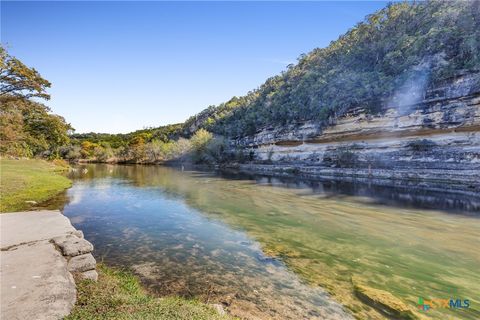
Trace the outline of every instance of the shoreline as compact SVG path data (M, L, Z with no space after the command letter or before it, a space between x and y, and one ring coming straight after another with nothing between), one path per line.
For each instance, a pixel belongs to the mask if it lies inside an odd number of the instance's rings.
M221 307L179 297L156 298L148 294L137 277L130 273L100 264L97 268L95 259L92 254L93 247L73 225L68 217L58 210L46 210L18 211L27 208L31 208L49 201L72 186L73 182L63 174L57 174L67 170L54 163L36 159L20 160L6 159L2 158L2 202L7 188L11 197L10 206L0 212L2 247L1 254L2 292L2 318L17 319L24 319L45 316L50 319L62 318L69 319L104 319L106 315L116 314L116 319L125 319L125 308L130 309L130 314L136 312L138 317L147 316L158 318L165 314L181 319L190 319L190 315L197 319L231 319ZM18 179L25 182L26 187L19 186ZM47 189L40 199L37 194ZM125 299L124 303L118 305L119 299ZM55 301L55 307L51 302L47 304L43 301Z
M81 319L85 318L85 312L92 312L89 314L94 314L93 310L89 309L91 311L86 311L85 308L92 308L91 304L95 305L98 301L96 295L103 287L103 283L98 286L88 283L83 285L85 290L83 298L78 298L80 302L77 309L77 313L68 319ZM112 270L108 271L105 271L106 277L105 281L111 281L117 283L124 281L134 281L132 277L128 277L122 280L123 270ZM197 165L195 166L186 166L185 168L186 170L195 169L207 169L211 170L213 168L220 170L225 170L225 167L215 166L205 166ZM288 171L286 173L291 174L290 179L297 181L298 183L302 183L300 178L301 176L294 172ZM188 306L192 301L186 302L181 298L175 297L171 297L167 299L174 299L175 303L179 302L183 307L185 302ZM196 309L197 307L206 308L200 301L196 300L194 304ZM146 289L142 289L142 287L139 283L139 290L145 293L145 296L148 296L148 292ZM120 275L120 279L117 278L113 279L108 277L113 274ZM374 297L373 293L369 292L368 295ZM289 176L285 175L281 177L287 178ZM115 285L114 288L116 288L121 285ZM234 167L236 171L240 168ZM149 299L153 299L156 297L151 297ZM152 304L156 304L157 302L152 302ZM121 309L123 307L119 306L117 307ZM109 267L105 267L106 269L110 269ZM346 305L342 303L342 307ZM105 285L110 286L110 283ZM95 320L95 317L91 318ZM339 299L334 299L337 301ZM86 301L88 302L81 302Z
M58 164L44 160L36 159L21 159L19 160L0 158L1 174L1 184L2 202L0 208L0 213L30 210L38 204L48 201L72 186L72 181L64 174L68 171L68 167L59 166Z
M302 165L276 164L241 164L234 166L226 166L225 169L230 170L237 170L244 173L259 174L275 177L281 177L298 178L315 181L324 181L328 180L353 183L372 184L379 186L391 187L410 188L429 191L442 192L472 196L479 196L480 192L480 176L476 170L465 170L464 174L445 177L440 176L440 171L445 172L445 170L426 169L422 170L393 168L383 169L374 168L370 169L366 168L330 168Z
M310 181L329 181L368 184L396 188L412 188L417 190L447 193L478 197L480 193L480 170L462 170L461 174L456 170L432 169L377 168L335 168L309 165L305 164L261 163L204 164L196 164L185 162L170 161L166 162L114 162L90 160L84 160L73 163L78 165L93 164L162 166L178 168L221 171L226 172L238 172L246 174L254 174L283 178L297 178Z
M62 318L70 313L77 299L76 290L76 283L85 279L96 281L98 277L96 270L96 261L91 253L93 249L93 245L83 238L83 233L73 227L69 219L58 210L33 211L5 213L0 216L2 232L1 263L2 277L1 312L2 316L9 319L30 318L34 315L39 318L45 319ZM50 302L45 305L44 301Z

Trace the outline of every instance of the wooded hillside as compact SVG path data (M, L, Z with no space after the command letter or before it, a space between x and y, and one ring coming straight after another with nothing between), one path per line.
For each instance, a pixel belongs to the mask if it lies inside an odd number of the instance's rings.
M369 16L327 47L299 56L297 65L291 65L280 75L270 78L261 86L242 97L236 97L216 107L210 107L185 122L184 131L191 132L201 127L215 133L233 138L254 134L259 129L297 123L309 120L321 122L344 113L348 109L359 106L365 107L369 112L378 112L396 90L407 82L424 81L428 84L453 75L460 70L471 70L480 69L480 1L429 1L414 3L405 2L393 4Z

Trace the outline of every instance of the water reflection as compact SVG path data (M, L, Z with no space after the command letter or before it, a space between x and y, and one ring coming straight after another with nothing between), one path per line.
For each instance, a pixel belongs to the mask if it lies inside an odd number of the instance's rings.
M234 230L222 223L207 217L184 203L181 198L156 187L146 184L141 174L134 179L125 177L138 173L134 167L123 167L124 172L119 176L116 169L99 167L86 174L76 172L76 176L81 177L68 192L69 202L63 211L96 247L95 254L109 264L129 267L142 277L143 281L151 290L163 295L176 294L188 297L198 297L211 303L223 303L232 314L249 319L281 318L286 319L312 318L325 319L345 319L350 317L340 305L332 301L323 289L306 285L279 260L264 255L259 244L251 240L245 233Z
M326 197L338 197L344 195L348 196L363 197L363 199L358 198L357 200L398 207L403 208L415 208L439 210L444 210L450 213L473 215L480 215L480 194L474 195L466 193L456 192L450 192L425 188L422 183L413 181L409 182L398 181L395 186L385 185L378 185L373 183L353 182L338 180L314 179L310 180L287 177L274 177L240 173L233 171L228 172L219 170L218 174L223 177L230 179L248 179L260 184L298 189L310 189L313 194L321 194Z
M382 318L377 312L361 303L353 294L351 277L361 276L370 287L386 290L414 308L418 297L443 298L452 294L469 299L474 307L453 314L448 310L432 310L429 315L439 318L450 316L472 319L480 318L476 293L480 291L480 278L476 271L480 268L479 246L480 221L476 216L447 214L443 212L406 209L379 204L389 204L392 197L400 206L405 195L417 200L419 195L384 190L386 197L380 196L382 190L372 190L365 186L344 185L333 182L300 182L253 176L228 175L229 179L207 172L181 172L175 169L153 166L126 166L90 165L87 172L73 172L74 185L65 196L69 199L63 210L95 245L97 257L103 257L108 263L132 267L151 289L161 294L180 294L186 296L199 296L206 301L224 303L232 313L248 318L341 318L346 316L316 285L326 288L358 317L371 319ZM459 198L454 210L473 207ZM443 204L435 199L430 206Z

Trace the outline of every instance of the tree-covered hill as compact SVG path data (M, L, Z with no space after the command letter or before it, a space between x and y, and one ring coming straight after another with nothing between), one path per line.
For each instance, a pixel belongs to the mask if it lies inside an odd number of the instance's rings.
M480 71L480 0L472 1L438 1L393 3L366 18L326 48L319 48L300 56L297 63L290 65L281 74L268 79L258 88L241 97L235 97L217 106L211 106L189 119L185 123L145 129L126 134L110 134L92 133L67 135L73 129L60 117L49 113L49 108L31 98L49 98L45 91L51 84L41 77L35 69L28 68L1 48L0 115L0 155L62 157L71 160L82 159L98 161L155 163L193 156L195 162L249 161L255 157L246 150L231 150L229 140L251 135L263 129L285 127L312 120L322 126L353 108L361 107L371 114L382 111L386 105L398 104L401 97L395 93L407 83L422 88L462 72Z
M453 75L459 70L469 70L480 69L480 1L430 1L417 3L407 2L395 3L369 16L327 47L300 56L296 65L291 65L281 74L269 79L257 89L242 97L236 97L216 107L212 106L186 121L184 125L184 133L192 133L199 128L204 128L212 132L232 138L250 135L265 127L280 126L311 120L321 122L339 115L353 107L363 106L370 112L376 112L382 108L397 88L401 86L407 81L420 77L430 83Z
M146 142L154 140L158 140L163 142L167 142L171 140L177 140L180 136L183 124L173 124L169 125L153 128L147 128L124 134L94 133L95 132L74 134L70 136L73 142L79 144L85 141L100 144L104 144L114 148L124 147L128 145L131 140L141 138Z

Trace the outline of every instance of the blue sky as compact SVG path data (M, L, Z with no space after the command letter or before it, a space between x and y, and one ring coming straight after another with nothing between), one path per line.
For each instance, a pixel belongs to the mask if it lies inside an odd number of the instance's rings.
M10 53L36 69L53 84L49 92L53 98L47 102L54 112L64 116L78 132L96 132L123 133L146 127L181 122L210 105L220 103L236 95L242 95L257 87L269 77L279 73L302 53L306 53L317 47L324 47L369 14L385 6L387 2L203 2L11 2L1 1L1 43L6 44Z

